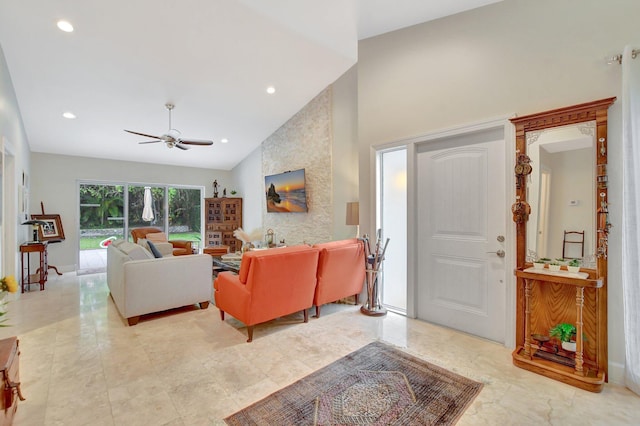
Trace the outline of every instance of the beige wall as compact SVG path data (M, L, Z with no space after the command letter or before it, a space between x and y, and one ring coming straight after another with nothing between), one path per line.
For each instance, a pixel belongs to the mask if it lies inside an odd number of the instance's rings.
M360 202L374 207L372 146L459 125L482 121L512 113L527 114L613 96L620 96L621 72L619 65L606 65L603 57L621 52L626 43L640 43L637 30L640 2L633 0L595 1L568 0L506 0L499 3L362 41L359 45L358 80L358 105L360 152ZM609 111L609 158L611 219L614 225L610 236L609 281L609 355L611 380L620 381L624 358L620 264L621 242L621 189L621 116L619 100ZM363 223L363 232L372 232L374 213L372 208Z
M78 230L78 182L82 180L121 183L126 182L137 183L187 185L204 186L207 198L213 195L212 181L216 178L221 188L227 187L228 192L234 185L231 172L214 170L150 164L37 153L32 153L31 174L32 183L31 198L31 213L40 213L40 202L44 202L45 212L51 214L60 214L66 239L60 243L51 245L48 252L50 263L65 271L71 271L76 269L79 239Z

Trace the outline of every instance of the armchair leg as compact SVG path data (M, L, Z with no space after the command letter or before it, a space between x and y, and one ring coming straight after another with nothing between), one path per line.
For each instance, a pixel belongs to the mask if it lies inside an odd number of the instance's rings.
M128 318L127 317L128 324L129 326L133 326L137 324L139 322L140 316L136 316Z
M316 305L315 309L316 313L315 317L318 318L320 317L320 306Z
M206 302L200 302L199 304L201 309L207 309L209 305L210 302L208 301L204 301Z
M253 336L253 326L248 326L248 338L247 343L252 342Z
M306 309L303 310L304 314L304 323L307 323L308 321L308 310Z
M359 294L355 294L355 305L358 305L359 303Z
M224 321L225 317L225 315L224 311L220 310L220 316L222 321Z

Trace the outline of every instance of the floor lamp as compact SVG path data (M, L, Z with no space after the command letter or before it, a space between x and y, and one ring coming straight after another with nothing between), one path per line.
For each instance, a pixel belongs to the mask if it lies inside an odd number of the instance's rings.
M346 212L346 225L353 225L357 226L356 235L356 239L359 235L359 202L348 202Z

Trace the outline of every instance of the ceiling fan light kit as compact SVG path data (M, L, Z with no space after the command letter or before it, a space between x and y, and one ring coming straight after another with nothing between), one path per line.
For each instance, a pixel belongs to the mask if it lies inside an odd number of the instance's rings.
M171 127L171 112L174 107L172 103L167 103L165 106L169 112L169 130L165 134L158 136L137 132L125 129L126 132L141 136L152 138L154 140L138 142L141 144L164 142L168 148L172 148L176 147L182 150L186 150L190 149L186 145L206 146L213 145L213 140L191 139L181 138L181 132Z

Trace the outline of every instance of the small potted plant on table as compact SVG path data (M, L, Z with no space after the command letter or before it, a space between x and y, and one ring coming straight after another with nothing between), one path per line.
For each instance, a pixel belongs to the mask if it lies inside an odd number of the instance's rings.
M576 273L580 271L580 260L578 259L573 259L567 264L567 268L569 272Z
M561 345L564 350L572 352L576 352L576 344L575 340L576 328L573 324L565 323L560 323L550 329L549 333L550 337L554 337L561 341Z

